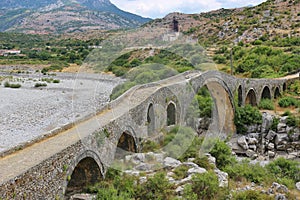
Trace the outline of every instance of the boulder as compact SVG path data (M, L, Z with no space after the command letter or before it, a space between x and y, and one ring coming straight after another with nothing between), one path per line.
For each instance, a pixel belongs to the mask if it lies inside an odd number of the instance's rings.
M288 133L286 131L286 127L287 127L286 123L279 123L277 126L277 132L280 133Z
M257 146L255 145L249 145L249 149L254 150L252 151L256 151L257 150Z
M268 146L268 150L274 150L275 148L275 147L274 143L269 143Z
M239 138L237 142L239 146L241 146L244 150L248 150L249 148L247 141L245 136L243 136Z
M135 167L136 170L141 171L151 171L155 165L154 164L142 163L138 165Z
M187 173L189 174L187 175L190 175L198 173L200 174L208 172L207 171L207 170L203 168L199 167L192 167L194 168L190 168Z
M284 185L282 185L276 182L273 182L271 188L275 190L276 192L280 192L287 193L289 192L288 188Z
M274 151L268 151L268 155L270 158L274 158L276 154L275 153Z
M266 112L263 112L262 117L262 121L261 132L264 133L268 132L272 125L273 121L273 116L270 114Z
M137 153L135 154L126 156L125 159L126 162L131 162L136 165L140 164L141 162L145 162L145 154L141 153Z
M180 161L170 157L166 157L164 160L163 165L164 167L169 168L175 168L181 165L182 163Z
M228 175L227 173L222 171L218 169L215 169L214 171L218 177L219 185L219 187L228 187Z
M265 137L265 139L270 140L268 141L272 141L277 134L277 133L272 130L271 129Z
M299 192L300 190L300 182L297 182L296 184L296 188Z
M177 195L181 195L179 196L183 195L184 187L182 186L178 186L175 191Z
M276 200L288 200L284 194L276 194L275 199Z
M248 138L248 145L254 145L258 143L258 140L255 138Z
M256 153L252 150L248 149L246 152L246 154L249 158L253 158Z
M216 167L216 158L211 155L212 154L207 153L207 154L204 155L208 158L209 163Z
M276 145L279 145L286 144L289 139L288 136L288 134L277 134L275 138L275 141L274 141Z

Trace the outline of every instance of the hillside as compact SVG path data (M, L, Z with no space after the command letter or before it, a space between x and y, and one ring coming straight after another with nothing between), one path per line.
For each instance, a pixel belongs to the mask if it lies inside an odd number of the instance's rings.
M121 29L138 27L151 19L144 18L121 10L114 5L108 0L47 0L49 1L41 0L35 1L31 0L23 1L14 1L5 0L0 2L0 31L9 31L29 33L47 34L50 33L59 33L82 32L88 30L102 30Z
M275 37L300 37L300 0L294 0L288 1L284 0L270 0L254 7L248 7L233 9L222 9L205 13L195 14L172 13L161 19L157 19L148 23L146 26L151 27L165 27L169 25L174 16L179 21L180 31L186 34L196 36L200 41L200 43L207 44L223 43L241 42L250 43L262 37L268 37L264 39L271 39Z

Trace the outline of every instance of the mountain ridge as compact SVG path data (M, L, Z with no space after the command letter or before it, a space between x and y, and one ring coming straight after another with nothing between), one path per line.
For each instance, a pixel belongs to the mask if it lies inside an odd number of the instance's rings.
M151 20L122 10L121 10L108 0L36 0L38 1L28 0L21 1L13 0L4 0L0 2L0 31L9 31L29 33L47 34L48 33L63 33L77 31L82 32L86 30L107 30L114 29L135 28Z

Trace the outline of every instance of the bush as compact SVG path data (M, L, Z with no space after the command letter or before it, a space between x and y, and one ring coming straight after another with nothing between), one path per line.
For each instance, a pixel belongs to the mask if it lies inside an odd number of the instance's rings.
M176 180L180 180L186 177L187 177L187 172L189 169L189 167L185 165L182 165L178 167L173 170L174 175L172 177Z
M266 181L271 178L270 175L266 169L258 164L254 165L248 163L250 162L246 160L241 161L243 162L233 164L231 165L227 165L223 170L228 173L229 177L235 180L236 181L241 181L244 179L246 179L251 182L260 183Z
M38 87L46 87L48 85L45 83L37 83L33 86L37 88Z
M290 106L294 106L298 107L300 103L298 102L300 101L292 97L287 96L282 98L278 101L279 106L285 108Z
M183 199L187 199L195 200L198 199L221 199L225 197L224 191L220 188L219 187L218 177L216 175L213 171L209 171L209 172L201 174L195 174L192 179L192 184L190 185L186 185L184 189Z
M60 80L56 79L52 81L54 82L52 83L60 83Z
M235 111L234 122L236 126L238 134L239 133L246 133L247 130L245 126L246 125L261 124L262 122L262 116L258 109L249 105L244 106L246 107L237 107Z
M139 186L137 190L135 198L137 199L150 200L156 199L159 200L169 200L174 199L173 189L173 185L168 182L170 181L166 178L165 173L161 172L157 172L153 177L148 178L148 180L144 183L139 185Z
M300 171L299 164L297 161L289 160L283 158L279 158L277 159L266 166L269 172L273 174L278 178L288 178L294 181L294 184L300 181Z
M259 104L259 106L258 104L259 109L274 110L274 104L272 100L270 99L262 99Z
M236 162L235 158L232 155L232 153L230 147L224 142L220 140L217 140L213 148L211 149L210 154L214 157L216 158L216 164L218 168L223 169L226 165L230 165Z
M21 86L21 84L14 84L10 83L7 81L4 83L4 87L15 88L20 88Z

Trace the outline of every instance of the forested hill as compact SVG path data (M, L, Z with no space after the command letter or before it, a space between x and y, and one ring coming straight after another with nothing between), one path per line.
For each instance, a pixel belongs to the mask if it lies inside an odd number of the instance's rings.
M150 19L126 12L118 8L108 0L26 0L22 1L12 0L2 0L0 3L0 31L9 31L29 33L36 33L40 34L53 33L80 32L88 30L105 30L129 28L137 27L149 21Z

